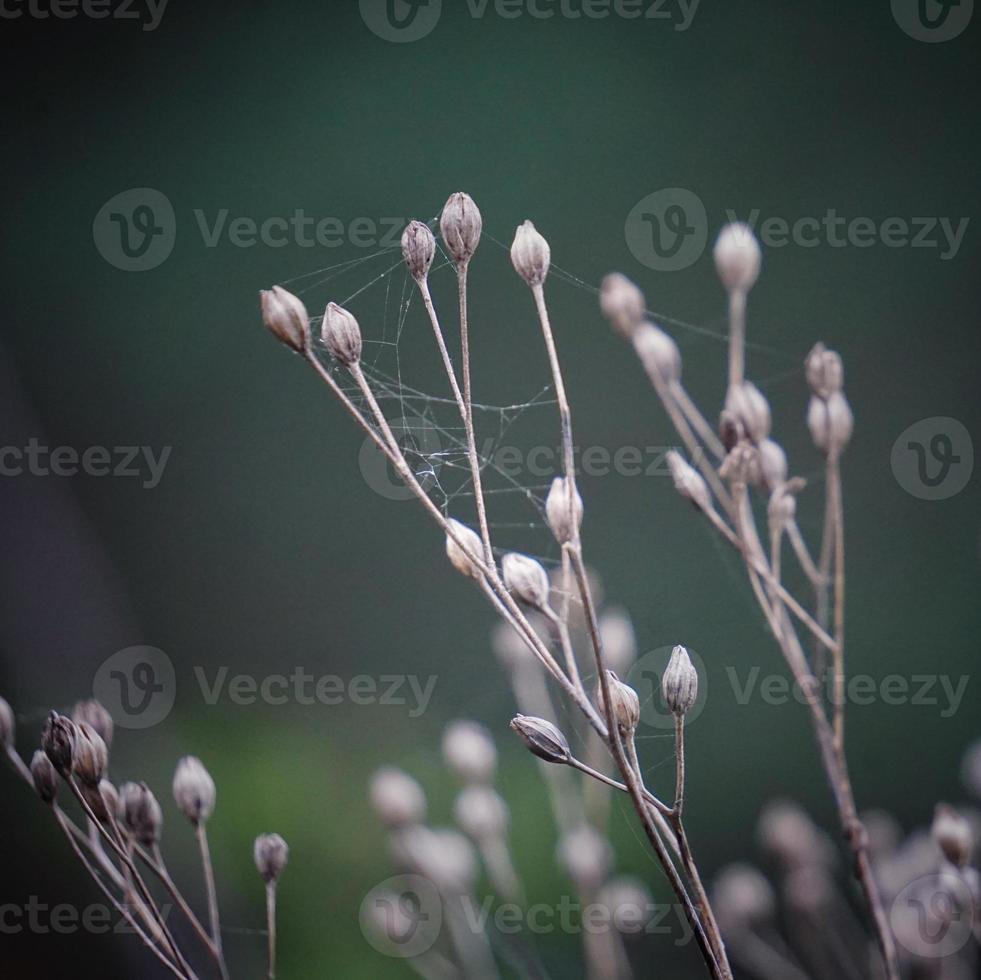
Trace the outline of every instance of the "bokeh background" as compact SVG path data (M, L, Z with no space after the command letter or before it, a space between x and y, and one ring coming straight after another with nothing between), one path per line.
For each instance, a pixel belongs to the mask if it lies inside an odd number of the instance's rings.
M978 728L978 482L932 502L902 486L890 462L896 438L919 419L950 417L979 437L977 20L941 44L909 35L890 4L699 3L686 30L677 4L663 6L670 19L568 16L575 2L546 19L447 2L427 35L401 44L373 32L382 3L196 4L171 0L154 29L120 18L8 18L0 31L7 80L0 245L5 283L0 351L3 446L144 446L171 451L158 486L128 477L5 475L0 479L0 691L17 709L21 750L30 752L45 712L91 694L100 664L122 648L149 644L174 664L176 703L159 725L118 733L113 778L146 778L165 802L170 860L199 903L191 837L168 801L173 762L188 751L203 757L220 786L212 834L231 960L238 976L260 975L262 891L250 858L255 833L279 830L294 850L281 890L281 977L409 977L406 964L376 954L358 928L360 900L391 871L365 794L368 775L382 762L402 765L425 783L435 820L447 823L454 785L439 759L440 732L451 718L478 718L498 736L517 858L535 900L567 894L536 768L507 730L513 700L487 643L494 615L444 559L441 538L417 507L373 492L358 463L363 439L312 375L261 329L256 290L290 280L316 314L329 299L349 300L369 339L390 341L404 282L395 251L353 223L435 216L449 192L466 188L482 206L487 234L473 269L474 386L481 400L502 405L530 400L546 386L546 365L529 298L499 245L529 216L550 240L554 262L578 281L553 277L549 296L582 447L671 446L669 427L632 356L600 319L592 288L613 267L637 279L680 343L689 387L713 414L722 400L724 305L707 246L684 269L654 269L624 223L637 202L664 188L685 188L703 204L709 242L727 216L798 217L968 221L957 247L901 246L874 232L869 245L770 247L751 303L749 372L767 394L793 469L812 480L800 506L811 539L820 527L821 465L807 438L802 358L818 338L842 352L857 426L844 471L849 550L849 666L855 674L969 678L957 711L941 703L851 705L850 752L861 804L891 810L908 829L928 822L937 799L962 800L958 765ZM690 735L690 830L707 869L756 854L754 823L766 799L791 795L827 826L833 818L803 708L735 699L724 668L782 670L738 567L661 476L583 476L587 550L610 598L633 615L641 652L684 641L707 662L709 699ZM35 800L9 773L0 776L0 904L98 902ZM433 700L417 718L403 705L206 704L194 669L265 676L299 667L316 674L436 676ZM145 976L150 963L132 938L28 931L0 933L4 977L58 976L83 961L90 976ZM151 269L126 271L117 239L92 224L107 201L132 188L154 188L171 203L173 251ZM341 222L344 241L333 246L237 244L227 227L235 218L288 218L296 211ZM442 397L428 328L413 305L397 347L405 384ZM619 801L612 816L619 866L666 892ZM700 976L696 952L661 937L647 951L667 976ZM575 935L540 937L554 977L580 976ZM522 415L519 444L555 446L555 417L547 406ZM540 525L502 529L501 546L556 557ZM670 743L653 735L642 747L656 784L670 772ZM436 293L450 310L451 272L436 275ZM224 210L227 224L211 244L207 232Z

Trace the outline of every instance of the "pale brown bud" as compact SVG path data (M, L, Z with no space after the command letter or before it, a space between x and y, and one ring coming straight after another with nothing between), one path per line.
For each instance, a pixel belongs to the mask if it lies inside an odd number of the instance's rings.
M632 338L635 349L641 362L649 376L662 379L668 383L680 380L682 367L680 352L674 340L661 328L651 323L641 323L635 330Z
M473 785L462 790L454 803L454 816L457 823L466 834L477 841L483 841L504 836L508 828L509 818L508 808L501 796L489 786Z
M280 835L274 833L260 835L254 842L254 858L257 870L264 881L268 884L277 880L286 866L289 855L289 848L285 841Z
M443 756L449 768L463 781L479 783L489 782L493 779L497 762L497 751L492 738L483 726L471 721L456 721L447 726L442 741Z
M770 494L786 481L788 469L786 454L780 445L771 439L764 439L758 444L760 472L763 488Z
M565 736L556 726L544 719L519 714L512 719L510 726L518 735L533 754L547 762L561 764L567 763L571 757L571 749Z
M606 671L610 693L613 715L621 735L628 735L634 732L640 722L640 705L639 698L635 690L621 681L611 669ZM597 705L602 716L606 718L606 710L601 682L597 687Z
M755 385L747 381L729 387L727 394L725 407L742 425L748 438L755 443L767 438L771 428L771 413L768 401Z
M712 507L711 498L707 484L700 474L689 464L685 461L677 451L672 450L667 453L667 463L676 490L703 511L708 511Z
M678 645L673 648L670 659L662 678L662 691L665 702L671 712L680 718L689 712L697 700L698 686L698 675L685 647Z
M15 717L12 709L7 701L0 697L0 747L11 748L13 747L16 728Z
M371 779L369 791L371 806L385 825L391 828L398 828L419 823L425 819L427 806L424 792L418 782L402 770L392 767L385 767L375 772Z
M762 480L761 471L760 454L755 446L747 441L739 443L728 453L719 470L719 474L726 480L735 484L752 485L758 485Z
M842 361L840 355L836 352L828 350L822 343L818 343L810 351L805 361L805 373L807 381L813 393L821 398L826 399L834 392L842 390L844 381L844 373Z
M953 808L943 803L936 806L931 832L933 839L944 855L946 859L959 868L966 866L970 862L974 848L974 837L970 822Z
M732 291L748 292L754 285L759 275L762 258L759 244L751 228L743 222L734 222L725 226L720 233L714 247L713 255L719 277L726 289Z
M37 749L34 754L30 766L34 786L42 801L49 804L55 799L57 791L58 777L54 767L45 752Z
M76 738L73 762L73 771L85 785L96 787L101 781L108 763L108 750L101 736L85 721L75 725Z
M76 703L72 713L72 719L76 724L84 722L88 724L102 739L106 746L107 750L111 750L114 732L114 722L108 710L98 701L93 699Z
M199 759L193 756L185 756L179 762L176 768L172 786L175 802L186 818L195 824L208 820L214 811L216 799L216 787L213 779Z
M162 810L154 795L145 783L126 782L119 788L117 816L124 827L138 842L147 847L151 847L158 843L161 835L163 820Z
M446 542L446 553L455 569L462 574L472 578L479 579L481 575L479 564L483 559L483 546L479 535L473 530L455 519L449 519L449 524L454 534L447 533Z
M505 586L519 599L535 608L542 610L547 608L550 588L548 574L540 563L527 556L509 552L502 560L502 569Z
M108 825L118 812L119 802L118 792L113 784L108 779L102 779L98 786L84 785L80 789L84 797L100 822Z
M70 719L52 710L42 726L41 746L59 775L67 779L71 775L75 750L76 736L76 727Z
M830 456L839 454L847 445L851 437L854 423L850 406L841 391L831 393L827 400L813 395L808 406L807 423L816 447L824 454Z
M466 265L478 247L482 229L482 219L478 207L468 193L458 192L451 195L444 206L440 219L440 228L446 250L457 265Z
M572 879L585 891L590 891L600 886L607 877L611 860L611 849L608 841L592 827L587 824L583 824L573 830L566 833L560 838L557 848L558 861Z
M537 230L531 221L526 221L517 228L511 248L511 257L514 268L529 286L541 285L547 276L550 264L550 248L547 241Z
M419 221L412 221L403 232L401 244L404 261L411 275L418 283L428 276L435 254L436 244L434 235L427 225Z
M546 499L546 518L550 528L557 541L562 544L573 541L578 535L583 520L583 501L577 489L573 489L571 508L570 507L568 484L565 477L555 477L553 481Z
M298 352L302 352L309 344L309 318L306 308L300 299L280 286L275 286L270 290L260 291L261 312L265 326L283 343Z
M359 362L362 352L362 338L359 325L354 315L336 303L331 302L327 305L322 322L321 338L331 356L341 364L349 367Z
M600 292L600 307L603 314L617 332L628 338L639 324L643 323L646 311L646 302L642 292L631 280L619 273L611 273L603 279Z

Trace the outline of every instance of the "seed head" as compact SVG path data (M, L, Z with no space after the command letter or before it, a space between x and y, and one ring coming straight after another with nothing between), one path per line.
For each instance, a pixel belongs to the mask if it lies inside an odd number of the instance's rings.
M9 748L13 747L16 728L15 718L12 708L6 700L0 697L0 747Z
M99 734L85 721L75 725L76 738L73 765L74 772L86 786L97 787L102 779L108 763L108 751L105 743Z
M739 443L728 453L719 470L720 476L734 484L757 485L762 481L761 472L760 455L756 447L748 442L744 441Z
M479 535L473 530L455 519L450 519L448 523L453 530L453 535L447 533L446 542L446 553L455 569L462 574L472 578L479 579L481 575L479 564L483 558L483 546Z
M567 763L571 757L571 749L565 736L556 726L542 718L526 716L518 714L512 720L510 725L533 754L547 762L561 764Z
M323 317L321 338L331 356L341 364L349 367L359 362L362 352L362 338L359 324L352 313L331 301L327 306Z
M713 254L718 274L725 288L730 291L748 292L754 285L759 275L762 257L760 247L752 230L746 223L734 222L724 226L717 239Z
M771 439L764 439L758 445L760 470L763 487L770 494L786 481L788 469L786 454L780 445Z
M771 413L768 401L755 385L750 382L745 381L739 384L730 386L726 398L726 410L732 414L742 426L748 438L754 442L759 442L769 435L771 427Z
M776 906L776 900L773 888L764 876L754 867L744 864L736 864L725 868L719 875L712 889L712 905L716 908L723 930L733 933L759 925L772 919Z
M510 671L517 671L529 666L537 666L538 662L529 648L522 634L511 625L503 621L499 621L493 628L491 643L493 651L502 667Z
M550 589L548 574L540 563L527 556L515 553L509 553L502 559L502 569L505 585L518 599L539 610L547 609Z
M769 803L760 816L758 833L762 849L786 869L790 870L809 865L829 865L834 859L834 850L830 842L814 824L808 815L796 804L780 800Z
M816 447L827 456L837 455L845 448L850 440L854 425L853 415L843 392L835 391L825 400L815 395L810 399L807 416L807 424Z
M159 842L162 829L163 817L161 808L153 793L145 783L126 782L119 788L117 816L127 831L142 845L151 847Z
M953 808L944 804L940 804L936 807L931 832L934 841L941 850L947 860L959 868L965 867L971 859L974 848L974 837L970 822Z
M88 724L102 739L106 746L107 750L111 750L114 731L114 722L108 710L98 701L93 699L76 703L72 713L72 720L77 724L84 722Z
M260 835L254 842L254 858L257 869L260 875L267 884L277 880L287 864L289 853L289 848L286 842L278 833Z
M454 803L454 816L457 823L466 834L477 841L499 838L505 835L509 822L509 813L507 805L497 792L489 786L473 785L462 790Z
M175 802L185 817L195 825L209 819L214 810L216 799L216 787L213 779L199 759L193 756L185 756L179 762L176 768L172 786Z
M471 721L456 721L447 726L442 741L443 756L449 768L462 780L469 783L487 783L493 779L497 761L497 751L491 736L483 726Z
M565 477L555 477L553 481L546 499L546 518L550 528L557 541L562 544L573 541L578 535L583 520L583 501L577 489L573 489L571 508L570 507L568 484Z
M550 263L550 248L547 241L536 229L532 221L526 221L517 228L511 248L511 257L514 268L529 286L541 285L547 276Z
M698 675L686 649L678 644L673 650L662 679L662 693L668 708L679 718L688 713L694 705L697 698L698 688Z
M585 891L590 891L600 886L607 877L611 859L611 851L609 843L592 827L585 823L575 829L566 833L560 838L557 848L558 862L575 882Z
M708 487L701 475L674 450L670 450L666 458L670 473L676 490L700 509L704 511L710 510L712 506Z
M619 674L626 674L637 657L636 635L630 617L624 610L612 609L601 614L599 621L599 629L604 655L611 668Z
M42 727L41 746L59 775L67 779L72 771L76 740L76 727L70 719L52 710Z
M477 864L473 848L468 839L456 831L448 829L433 829L417 825L399 835L395 843L397 858L431 881L441 892L454 894L467 891L472 885L477 873Z
M680 380L682 364L679 350L675 342L665 331L653 324L645 322L639 325L633 333L633 344L643 366L652 379L660 378L669 383Z
M426 815L426 801L424 793L418 782L402 770L392 767L387 767L374 772L370 784L370 800L372 807L385 825L391 828L399 828L416 824L424 820Z
M308 313L302 301L293 294L279 286L275 286L270 290L260 291L260 302L263 321L266 327L283 343L299 353L308 347L310 338Z
M638 326L643 322L646 310L646 303L643 293L631 280L619 273L612 273L603 278L600 293L600 310L614 329L623 336L629 337Z
M434 236L428 225L419 221L412 221L403 232L401 244L404 261L411 275L417 282L421 282L427 278L435 255L436 244Z
M639 698L635 690L621 681L612 670L606 670L614 718L621 734L625 736L631 735L636 729L640 720L640 705ZM606 713L605 702L603 696L602 683L597 686L597 703L601 714L605 717Z
M444 206L440 219L440 228L446 249L457 266L465 266L469 261L478 247L482 229L482 219L479 209L471 197L462 191L451 195Z
M119 801L118 793L114 785L107 779L102 779L97 786L83 785L81 791L84 797L100 822L108 824L113 816L118 813Z
M53 765L44 751L38 749L34 754L30 765L30 769L36 791L43 802L50 804L55 799L57 790L58 776Z
M827 349L822 343L818 343L810 351L805 361L805 373L807 381L813 393L821 398L827 399L833 392L839 391L843 388L844 374L842 360L838 353Z

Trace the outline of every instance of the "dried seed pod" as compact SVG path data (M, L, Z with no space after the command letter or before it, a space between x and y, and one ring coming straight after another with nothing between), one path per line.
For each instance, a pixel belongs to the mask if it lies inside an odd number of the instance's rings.
M853 415L845 397L841 391L831 393L827 400L814 396L810 399L807 416L807 424L816 447L827 456L839 454L847 445L850 440L853 429Z
M52 710L42 726L41 745L58 774L67 779L72 773L76 739L76 727L70 719Z
M278 833L260 835L254 842L254 858L257 870L264 881L268 884L277 880L287 864L289 855L289 848L286 842Z
M735 446L727 455L719 471L720 475L726 480L734 484L757 485L762 481L760 455L756 447L751 443L744 441Z
M833 845L814 824L808 815L796 804L781 800L768 803L759 819L758 835L763 850L787 870L808 865L820 865L829 866L833 863L835 855Z
M401 240L402 253L405 263L412 277L418 282L425 280L429 273L435 254L436 245L435 238L428 225L419 221L411 221L404 231Z
M304 351L309 345L310 336L309 325L309 318L306 308L300 299L280 286L275 286L270 290L264 290L260 292L261 311L264 324L281 342L298 352Z
M635 350L645 369L652 378L659 378L669 383L680 380L682 364L680 352L674 340L661 328L651 323L645 322L637 326L632 337Z
M172 788L175 801L184 816L194 824L209 820L214 810L216 799L216 788L213 778L199 759L193 756L186 756L180 759L175 771Z
M467 838L454 830L444 829L433 830L427 827L417 826L408 829L399 835L395 843L397 858L431 881L444 894L456 894L467 891L473 885L477 872L477 864L473 848Z
M617 332L626 337L630 336L638 325L643 322L646 311L646 303L643 293L631 280L619 273L612 273L603 278L600 291L600 307L603 314Z
M805 361L805 375L809 386L814 394L823 399L827 399L833 392L843 390L844 376L843 364L840 355L836 352L828 350L822 343L817 343L809 353Z
M707 484L700 474L689 464L685 461L677 451L672 450L667 453L667 463L676 490L684 497L704 512L710 510L712 506L710 493Z
M769 500L767 509L770 526L775 530L779 530L796 516L796 498L793 492L789 491L785 485L780 485L772 493Z
M9 748L13 747L16 728L14 713L8 702L0 696L0 747Z
M447 765L456 776L465 782L478 783L486 783L493 779L497 763L497 751L492 738L485 727L471 721L456 721L447 726L442 741L443 756Z
M541 285L547 276L550 264L550 248L547 241L537 230L531 221L525 221L517 228L511 248L511 257L514 268L529 286Z
M472 578L479 579L481 575L479 564L483 558L483 546L479 535L473 530L455 519L449 519L449 524L453 531L453 535L447 533L446 542L446 553L455 569L462 574Z
M162 830L163 817L161 808L153 793L145 783L126 782L119 788L117 816L124 827L138 842L147 847L152 847L159 842Z
M83 795L98 818L103 823L108 825L118 812L119 804L119 795L114 785L108 779L102 779L97 786L82 786Z
M723 869L714 883L712 890L711 904L715 908L723 933L738 934L745 930L768 922L773 918L776 908L776 897L772 886L760 871L747 864L734 864Z
M36 750L33 756L30 765L34 786L41 800L48 804L52 803L56 796L58 780L58 776L53 765L45 752L41 750Z
M624 610L610 609L601 614L599 621L599 630L605 658L610 667L619 675L626 675L637 658L637 648L636 635L629 615Z
M720 233L714 246L713 255L718 274L725 288L730 291L748 292L754 285L759 275L762 258L760 247L753 231L746 223L734 222L725 226Z
M731 386L727 391L725 408L742 424L748 438L755 443L767 438L771 428L771 413L768 401L755 385L747 381Z
M111 750L114 732L114 722L108 710L98 701L94 699L77 702L72 712L72 719L76 724L84 722L90 726L102 739L106 746L107 750Z
M444 206L440 219L440 230L446 248L456 265L466 265L472 257L478 246L482 229L482 217L477 205L467 193L458 192L451 195Z
M76 740L73 761L73 771L86 786L97 787L102 779L108 763L108 750L101 736L85 721L75 725Z
M519 714L512 719L510 726L518 735L533 754L547 762L561 764L567 763L571 757L571 751L568 741L564 735L556 726L544 719Z
M608 910L613 927L621 934L628 937L642 936L653 917L656 907L652 896L644 883L638 879L627 876L618 876L605 884L599 893L598 902Z
M567 873L583 891L589 892L601 886L607 876L611 860L611 850L608 841L591 826L584 824L562 835L558 843L557 850L557 860Z
M640 720L640 705L639 698L635 690L621 681L611 669L606 671L612 706L612 713L621 734L625 736L632 734L636 729ZM597 705L601 716L606 717L606 709L603 694L602 684L597 684Z
M358 363L362 352L362 336L358 322L352 313L332 301L327 306L323 317L321 338L331 356L341 364L348 367Z
M959 868L965 867L970 862L974 848L974 837L970 822L953 808L944 804L937 804L931 829L932 838L944 855L946 859Z
M454 817L457 823L466 834L477 841L483 841L502 837L506 834L509 822L509 812L506 803L494 789L488 786L474 785L467 787L458 795L454 805Z
M416 780L403 771L394 767L387 767L374 772L370 784L370 801L373 809L385 825L391 828L399 828L419 823L426 818L426 800L424 792Z
M665 702L670 710L678 717L682 717L689 712L696 702L698 690L698 675L685 647L678 645L673 648L670 659L662 678L662 691Z
M768 493L772 493L786 481L788 469L786 454L780 445L771 439L764 439L758 445L760 474L763 487Z
M565 477L555 477L552 482L546 501L546 518L553 535L560 544L571 542L578 536L583 517L583 501L577 489L573 489L571 508L569 499L568 484Z
M720 439L726 451L729 452L740 442L747 438L746 430L735 414L727 409L722 409L719 420L719 431Z
M548 574L540 563L527 556L515 553L508 553L502 560L502 569L505 585L517 598L539 610L547 610L550 589Z
M529 666L537 668L538 662L522 635L510 623L500 621L493 626L491 641L492 649L501 666L508 670L519 670ZM537 633L547 642L548 633L546 628Z

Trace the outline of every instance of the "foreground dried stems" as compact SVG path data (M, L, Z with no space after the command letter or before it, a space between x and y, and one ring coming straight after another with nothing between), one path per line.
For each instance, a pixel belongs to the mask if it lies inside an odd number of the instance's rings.
M73 854L107 900L158 961L174 976L187 980L215 976L228 980L229 975L222 944L217 890L206 828L216 806L216 785L199 758L183 757L176 767L172 788L175 805L194 830L201 862L208 921L206 927L170 875L161 850L163 810L146 782L125 782L117 787L107 776L115 727L111 715L95 700L77 703L70 717L51 711L42 729L40 745L27 765L16 750L14 713L0 697L0 747L17 774L34 789L64 835ZM279 835L263 835L255 841L255 862L270 896L274 896L275 884L285 867L288 850ZM162 901L149 884L154 880L194 933L194 949L184 948L167 922ZM274 902L269 897L269 978L274 977L275 951ZM75 818L63 808L59 795L66 793L79 811Z

